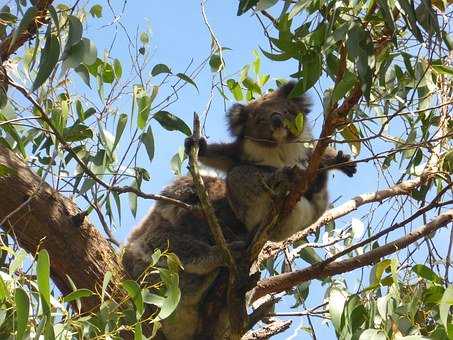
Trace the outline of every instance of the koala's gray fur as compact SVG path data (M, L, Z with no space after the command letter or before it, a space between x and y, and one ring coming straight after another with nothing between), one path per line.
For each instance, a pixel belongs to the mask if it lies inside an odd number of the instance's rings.
M181 300L174 314L169 319L162 321L162 332L167 340L191 339L200 326L199 310L204 297L212 283L216 278L221 268L226 266L218 248L214 243L207 224L203 217L189 211L166 202L158 201L154 207L129 236L128 242L124 249L123 260L124 266L134 279L138 279L147 267L153 252L156 248L163 249L168 249L176 254L182 262L184 269L180 276ZM214 177L203 177L205 184L216 213L222 226L222 230L234 253L240 253L246 238L246 231L231 210L225 196L225 183L222 179ZM198 204L198 200L191 177L180 177L163 191L162 195L176 199L192 205ZM149 277L150 283L158 278Z
M295 84L289 83L276 91L246 105L235 104L227 114L229 128L235 139L232 143L207 144L203 138L200 142L199 159L203 164L226 172L226 181L213 177L204 177L207 190L226 239L235 254L240 255L243 243L272 207L278 193L289 190L293 181L291 168L296 167L304 168L310 157L311 150L306 143L312 139L309 123L305 123L303 130L298 134L288 128L288 122L292 122L299 113L306 115L309 105L306 97L288 98ZM138 278L146 267L155 248L168 249L175 253L182 261L185 270L180 277L182 300L172 316L162 322L164 335L168 340L193 339L200 329L200 304L225 264L220 252L214 243L205 220L200 216L174 205L159 201L130 236L124 252L123 263L134 278ZM310 224L325 211L328 203L326 170L321 170L311 188L307 191L287 218L271 235L271 240L282 240ZM192 205L199 203L190 177L180 177L161 193ZM356 170L354 165L340 164L348 161L350 157L330 148L323 157L323 166L336 167L351 177ZM224 329L220 327L213 338L222 339L222 334L228 327L226 320ZM187 139L186 148L190 147L194 140Z
M231 108L227 116L230 130L235 139L232 143L208 144L204 141L200 147L199 160L206 165L226 172L227 196L231 206L237 217L250 232L260 223L272 207L274 199L281 199L282 188L288 192L293 181L291 168L295 167L305 168L312 152L309 143L312 139L311 129L305 118L302 131L296 132L288 127L299 114L307 115L310 104L305 96L289 98L295 84L290 82L273 92L246 105L236 104ZM307 191L287 218L271 235L271 240L280 241L312 223L326 210L328 203L326 170L321 169L311 188ZM351 157L329 147L324 155L321 168L326 167L336 168L351 176L356 172L355 164L342 164L349 161Z

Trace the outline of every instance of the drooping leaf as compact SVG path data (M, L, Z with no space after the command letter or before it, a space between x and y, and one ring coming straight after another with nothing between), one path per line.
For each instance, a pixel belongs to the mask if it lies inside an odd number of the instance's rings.
M75 16L69 14L68 19L68 36L66 44L64 50L67 51L73 46L80 42L82 38L83 27L81 22L79 18Z
M412 270L420 277L435 283L441 284L443 281L440 277L429 268L426 266L422 264L417 264L412 267Z
M16 308L17 326L17 333L15 339L21 340L26 332L28 319L29 315L29 299L27 293L21 288L16 288L14 297L15 301Z
M83 288L79 289L78 289L66 295L63 299L64 302L70 302L75 300L80 299L84 297L89 297L95 294L91 291L91 290Z
M155 113L153 117L153 118L157 120L161 126L167 130L172 131L177 130L183 133L188 136L192 135L191 134L191 130L187 124L182 120L169 112L165 111L160 111L156 113Z
M113 146L113 149L115 149L122 135L127 122L128 118L127 114L124 114L124 113L120 115L118 121L115 134L115 138Z
M196 84L190 77L183 73L177 73L176 76L186 82L192 85L196 88L197 92L199 92L198 88Z
M84 64L80 64L74 69L75 71L81 78L86 85L91 88L90 81L90 75L88 69Z
M143 132L140 138L144 145L149 158L150 162L153 160L154 156L154 141L153 134L151 128L151 126L148 126L148 128L146 132Z
M40 87L47 79L55 68L59 58L60 52L60 44L58 39L53 35L49 29L46 34L46 42L44 47L41 52L41 56L37 74L32 86L33 91Z
M137 319L139 319L143 313L144 309L143 299L142 296L141 292L140 287L135 281L131 280L127 280L122 282L122 285L132 300L136 308L136 311Z
M258 3L259 0L240 0L238 7L237 14L238 17L246 12Z
M170 69L167 65L163 64L158 64L154 66L151 72L152 77L153 76L156 76L162 73L171 74L172 74L171 70Z
M43 302L43 307L45 307L49 314L50 317L50 305L51 307L50 300L50 263L49 256L48 252L44 249L39 251L38 255L36 268L37 274L37 279L38 287L41 298Z
M121 62L117 59L115 58L113 61L113 66L115 74L116 79L117 79L121 78L122 74L122 69Z
M18 26L14 31L12 35L10 44L9 45L10 47L14 46L16 41L20 34L24 33L35 18L37 14L37 11L36 7L32 6L25 12Z
M107 271L104 276L102 287L101 296L101 300L103 303L105 296L108 285L110 282L112 278L112 273L109 271Z
M361 146L360 138L360 134L356 127L356 126L351 123L351 124L346 125L340 132L344 139L347 141L353 155L356 156L360 154Z
M448 327L447 324L449 316L451 317L450 309L453 304L453 285L449 285L445 291L439 304L440 320L441 318L442 323L444 326L446 331L448 331Z

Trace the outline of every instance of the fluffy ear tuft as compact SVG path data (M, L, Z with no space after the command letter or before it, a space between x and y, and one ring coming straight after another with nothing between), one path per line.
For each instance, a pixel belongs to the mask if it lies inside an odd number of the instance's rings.
M248 115L245 106L236 102L229 110L227 114L227 119L230 132L233 136L240 136L243 134L246 121L247 121Z
M290 81L288 82L277 89L277 95L280 96L284 97L288 97L289 95L296 85L296 82L294 81Z
M299 112L308 113L311 107L311 103L308 97L304 94L294 97L288 99L289 103L291 104L292 108L295 112ZM287 98L293 90L297 83L294 81L290 81L285 84L278 89L276 93L279 96Z

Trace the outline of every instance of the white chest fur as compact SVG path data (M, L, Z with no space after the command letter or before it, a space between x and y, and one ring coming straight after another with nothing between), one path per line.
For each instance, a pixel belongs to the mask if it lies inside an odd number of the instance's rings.
M243 146L243 159L254 163L258 165L269 166L277 168L290 167L303 164L308 160L309 152L309 146L307 142L311 140L311 135L306 127L306 129L299 138L299 140L287 143L283 143L273 147L264 146L260 143L250 139L245 139Z

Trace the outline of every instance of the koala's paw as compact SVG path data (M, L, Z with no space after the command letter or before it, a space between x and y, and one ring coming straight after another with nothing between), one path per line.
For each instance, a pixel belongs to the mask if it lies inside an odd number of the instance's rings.
M187 137L184 142L185 152L187 155L189 154L192 147L196 142L196 140L191 136L192 137ZM203 137L202 137L198 140L199 150L198 154L203 156L207 148L207 143L205 138Z
M357 167L356 163L352 162L351 161L351 157L349 154L345 154L341 151L338 151L337 155L335 159L335 163L337 164L337 168L347 175L348 177L352 177L357 171Z

